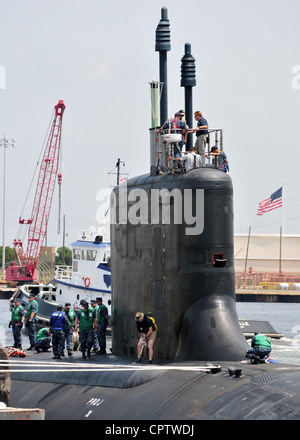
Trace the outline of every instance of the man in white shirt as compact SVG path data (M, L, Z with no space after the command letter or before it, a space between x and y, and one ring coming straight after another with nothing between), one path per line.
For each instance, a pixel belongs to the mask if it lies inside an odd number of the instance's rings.
M202 166L203 166L202 163L201 157L200 155L196 153L196 149L195 147L191 147L188 153L181 157L181 161L185 163L185 168L186 172L190 171L191 169L198 168Z

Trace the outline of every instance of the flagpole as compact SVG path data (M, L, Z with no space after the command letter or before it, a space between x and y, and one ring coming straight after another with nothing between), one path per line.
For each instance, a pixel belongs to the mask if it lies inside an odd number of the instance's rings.
M249 227L248 238L247 243L246 254L245 261L245 265L244 270L245 276L244 280L246 280L246 275L248 259L249 245L250 241L251 227L250 225Z
M284 185L282 185L282 233L284 233L284 202L283 198L284 190Z
M284 184L282 184L282 225L280 228L280 254L279 269L279 273L281 273L282 269L282 236L284 232L284 202L283 198L284 190Z
M279 273L281 273L282 267L282 225L280 228L280 241L279 258Z

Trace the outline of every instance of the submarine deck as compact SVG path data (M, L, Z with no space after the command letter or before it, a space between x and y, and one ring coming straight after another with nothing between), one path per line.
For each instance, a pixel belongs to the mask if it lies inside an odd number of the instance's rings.
M209 365L205 362L168 362L158 361L151 365L147 363L132 364L134 359L116 357L114 354L100 355L92 354L91 359L81 360L81 352L74 352L73 356L60 360L52 360L52 353L47 352L21 358L10 358L12 376L11 405L26 408L34 407L45 409L45 420L84 420L88 419L121 420L265 420L291 420L300 418L300 386L299 377L300 367L296 366L276 363L250 364L250 361L213 363Z

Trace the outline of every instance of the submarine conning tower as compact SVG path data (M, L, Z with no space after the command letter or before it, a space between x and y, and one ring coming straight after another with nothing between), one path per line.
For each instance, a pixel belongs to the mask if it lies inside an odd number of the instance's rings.
M166 164L169 146L153 126L150 130L151 160L150 174L139 176L119 185L113 190L111 198L111 262L112 284L112 339L113 353L122 356L137 357L137 336L135 313L140 311L154 315L158 327L157 337L154 346L154 359L216 361L237 361L243 359L248 346L240 328L236 311L233 232L233 188L230 176L214 166L204 166L184 172ZM189 44L185 49L185 55L192 64L192 74L195 74L194 61L191 57L191 48ZM191 88L195 84L193 80L184 84L188 88L189 103L192 98ZM215 145L218 141L219 129L215 129ZM162 9L163 17L167 17L166 7Z

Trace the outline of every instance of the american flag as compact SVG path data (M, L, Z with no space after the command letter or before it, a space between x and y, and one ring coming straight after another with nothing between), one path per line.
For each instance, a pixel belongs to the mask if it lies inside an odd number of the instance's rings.
M278 208L282 206L282 187L273 193L266 199L259 203L259 207L257 213L257 215L262 215L265 213Z

